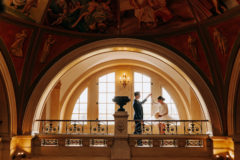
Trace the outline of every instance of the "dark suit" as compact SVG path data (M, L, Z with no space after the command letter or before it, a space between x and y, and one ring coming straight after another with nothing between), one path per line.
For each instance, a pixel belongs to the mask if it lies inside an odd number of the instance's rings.
M142 104L143 104L148 100L146 99L145 99L141 102L135 99L133 104L134 112L135 110L134 116L134 120L138 120L140 121L135 121L135 129L134 134L140 134L142 133L141 124L141 120L143 120L143 109Z

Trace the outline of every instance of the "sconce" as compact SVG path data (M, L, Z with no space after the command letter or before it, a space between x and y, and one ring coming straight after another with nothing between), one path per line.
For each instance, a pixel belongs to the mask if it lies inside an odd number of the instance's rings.
M124 74L120 77L120 82L124 88L125 88L128 83L129 83L130 79L130 77L127 77L126 73L122 73Z

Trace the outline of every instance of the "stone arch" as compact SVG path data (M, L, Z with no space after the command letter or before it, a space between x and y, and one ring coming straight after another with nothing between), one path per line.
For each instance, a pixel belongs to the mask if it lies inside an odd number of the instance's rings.
M236 131L236 124L235 126L236 117L237 113L235 113L236 111L236 106L238 97L237 96L238 90L240 83L240 50L239 48L233 67L230 81L228 93L228 110L227 114L228 120L228 135L233 137ZM240 131L240 128L239 129Z
M212 93L207 84L198 72L188 63L182 58L172 51L162 46L149 42L141 40L125 38L116 38L110 39L102 40L85 45L74 50L63 57L52 66L45 74L41 79L33 91L28 102L24 118L23 125L23 134L30 134L33 126L32 125L34 120L39 118L41 114L41 107L44 103L43 99L47 96L58 80L64 73L69 68L75 65L85 59L92 56L106 52L119 50L124 51L132 51L147 55L156 58L165 63L169 65L177 71L181 75L185 78L185 79L191 86L196 93L203 106L203 110L207 117L211 120L213 132L214 135L222 135L223 133L221 117L218 108L216 101Z
M8 101L9 113L8 112L9 120L9 131L10 136L16 135L17 133L17 115L16 106L15 93L13 84L11 76L4 58L2 53L0 50L0 73L2 76L4 84L6 88L7 97Z

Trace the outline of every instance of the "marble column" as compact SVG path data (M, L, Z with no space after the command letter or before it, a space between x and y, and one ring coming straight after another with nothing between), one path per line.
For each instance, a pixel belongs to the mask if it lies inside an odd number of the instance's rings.
M115 133L114 141L113 145L111 149L111 160L129 160L131 159L130 154L130 148L128 142L128 124L127 126L128 120L128 113L125 111L119 111L114 114L115 120L115 128L114 135Z

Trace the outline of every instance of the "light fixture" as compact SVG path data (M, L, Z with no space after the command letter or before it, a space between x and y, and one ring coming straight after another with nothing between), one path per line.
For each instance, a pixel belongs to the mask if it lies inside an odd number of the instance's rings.
M126 73L122 73L124 74L120 77L120 82L122 85L124 89L129 82L130 80L130 77L127 77Z

